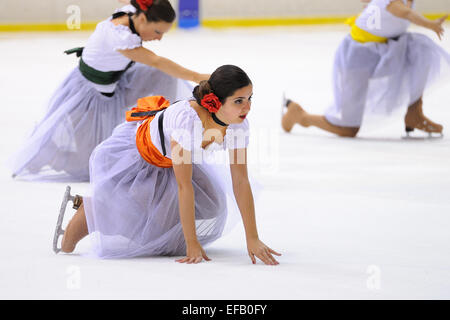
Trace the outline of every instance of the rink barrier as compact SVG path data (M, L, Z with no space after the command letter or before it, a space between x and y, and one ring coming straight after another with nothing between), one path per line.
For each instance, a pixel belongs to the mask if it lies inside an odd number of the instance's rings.
M203 19L201 22L201 26L208 28L221 28L244 27L296 26L307 25L343 24L348 18L348 16L336 16L332 17L304 17L282 18L260 18L226 19ZM0 32L47 32L70 31L93 31L99 22L87 22L85 23L81 23L80 29L69 29L66 23L29 24L0 24ZM443 16L445 13L437 13L432 14L425 14L425 17L433 20ZM450 21L450 17L446 20Z
M313 17L274 18L256 18L234 19L203 19L201 25L208 28L219 28L242 27L258 27L279 26L314 25L340 24L344 24L350 16ZM444 13L435 13L431 14L423 14L426 18L434 20L445 15ZM450 21L450 17L446 20Z
M4 25L0 24L0 32L49 32L72 31L90 31L95 30L96 26L99 22L90 22L88 23L81 23L80 29L76 29L72 30L68 28L66 23L60 23L38 24L14 24Z

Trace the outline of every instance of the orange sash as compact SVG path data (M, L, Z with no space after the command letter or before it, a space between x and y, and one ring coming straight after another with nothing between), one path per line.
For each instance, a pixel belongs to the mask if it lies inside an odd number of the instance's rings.
M139 127L136 134L136 144L139 152L143 159L153 165L164 168L168 168L173 167L172 160L164 156L154 145L151 140L150 131L150 123L155 117L156 113L152 115L144 114L153 111L158 111L166 109L171 104L163 96L153 96L139 99L136 107L131 110L126 112L126 120L130 122L133 121L138 121L145 120Z

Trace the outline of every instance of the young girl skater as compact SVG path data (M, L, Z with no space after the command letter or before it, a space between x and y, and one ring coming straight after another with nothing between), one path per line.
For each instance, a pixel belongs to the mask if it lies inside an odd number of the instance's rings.
M50 100L47 112L44 118L36 127L24 146L12 162L13 175L28 180L89 181L89 157L95 147L109 136L117 125L124 121L125 110L134 105L138 98L149 95L162 95L172 102L181 99L191 97L192 87L186 80L197 82L208 79L209 75L200 74L184 68L168 59L159 56L142 46L142 41L161 40L164 34L169 31L175 18L175 12L168 0L133 0L130 5L122 9L129 12L119 11L105 21L99 23L84 48L76 48L65 52L80 55L79 64L64 81Z
M314 126L343 137L355 137L359 131L364 113L390 114L394 109L409 106L405 116L405 126L407 133L417 129L430 133L442 133L444 127L428 119L423 113L422 107L423 103L422 97L426 88L434 82L445 71L450 71L450 55L426 36L421 34L406 32L410 22L435 31L439 38L443 36L444 30L442 25L448 16L432 21L423 17L413 9L413 0L372 0L363 12L353 24L351 34L344 39L336 53L334 68L334 103L326 112L324 116L309 114L297 103L287 100L283 102L288 108L282 119L282 128L289 133L296 123L305 127Z
M171 105L162 97L150 97L139 100L137 107L127 113L127 122L117 127L112 135L95 149L90 160L92 196L83 198L77 196L73 202L77 211L64 232L61 228L62 219L68 198L68 191L58 220L54 241L54 251L59 252L57 245L59 235L63 234L61 249L67 253L73 252L78 242L89 233L94 241L94 253L100 258L121 258L157 255L186 255L177 261L181 263L197 263L210 260L202 248L221 237L227 217L234 210L240 211L245 229L248 253L254 264L258 258L268 265L278 264L273 255L280 255L260 241L256 226L254 201L247 173L248 122L246 117L250 110L253 91L252 84L246 73L236 66L227 65L219 68L212 74L210 80L201 82L194 90L195 101L184 100ZM217 166L205 163L201 158L202 153L208 154L217 149L229 149L231 178L228 182Z

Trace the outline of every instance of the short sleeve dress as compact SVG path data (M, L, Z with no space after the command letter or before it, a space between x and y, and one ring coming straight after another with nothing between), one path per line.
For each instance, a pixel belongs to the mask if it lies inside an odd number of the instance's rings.
M335 55L333 78L334 92L334 101L325 114L328 121L334 125L346 127L360 127L364 118L375 119L391 115L398 110L406 111L408 107L420 99L428 88L450 74L450 54L424 34L407 32L410 21L393 16L386 8L394 0L372 0L356 21L356 25L361 29L373 35L387 39L386 43L372 42L361 43L355 40L349 35L342 41Z
M126 258L140 256L167 255L184 255L186 249L178 205L178 189L173 168L163 168L150 164L143 159L136 146L136 133L140 123L123 123L115 129L113 135L96 148L90 160L91 178L91 194L84 198L85 210L90 237L93 241L92 255L102 258ZM230 171L227 163L212 163L197 158L193 163L193 173L192 180L195 196L195 219L197 236L202 246L206 246L219 238L238 221L240 214L232 191ZM232 148L244 148L248 147L249 127L248 120L229 126L223 144L214 143L204 150L201 147L203 128L196 112L186 99L172 105L165 111L163 125L167 153L166 157L170 157L170 139L174 139L186 150L199 151L204 155L212 154ZM158 128L158 119L160 113L152 121L149 129L152 142L159 152L163 153ZM228 135L239 138L243 135L239 142L227 138Z
M154 95L160 95L173 102L191 97L193 86L187 81L175 78L156 69L143 64L135 63L122 74L117 82L106 84L94 83L83 76L77 65L57 89L51 98L47 107L47 111L19 151L10 159L9 164L14 176L23 180L54 181L69 181L78 182L89 181L89 157L96 146L111 135L114 128L125 120L125 111L135 105L138 98ZM125 70L131 61L116 50L131 49L142 46L142 39L135 31L124 25L114 25L111 17L99 23L85 45L81 58L89 67L102 72L112 72ZM131 10L129 5L123 11ZM61 48L61 52L68 48Z

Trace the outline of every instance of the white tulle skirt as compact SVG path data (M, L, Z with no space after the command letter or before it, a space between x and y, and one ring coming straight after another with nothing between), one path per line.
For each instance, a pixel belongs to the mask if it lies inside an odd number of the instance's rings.
M192 97L193 86L186 81L174 78L154 68L137 63L123 74L118 83L113 97L106 97L96 90L81 74L78 67L73 70L56 91L49 103L46 115L35 128L31 135L17 154L10 159L9 163L14 175L21 179L28 180L53 181L89 181L89 157L96 146L110 136L116 126L125 120L125 112L136 104L138 98L154 95L163 95L171 102Z
M353 40L350 35L345 38L338 49L335 58L333 78L334 82L334 102L325 114L328 121L335 125L347 127L360 127L364 116L376 115L380 116L392 114L396 109L405 109L423 96L425 90L435 83L439 79L445 79L450 73L450 54L424 35L415 33L405 33L395 40L391 39L386 43L360 43Z
M167 255L185 255L186 249L179 211L177 182L172 168L161 168L149 164L140 155L136 146L136 131L138 123L124 123L116 128L112 136L97 147L92 154L90 161L91 191L89 195L83 198L89 233L92 243L92 251L85 255L103 258L128 258L140 256ZM195 196L195 220L197 236L202 246L207 246L232 228L239 219L240 214L233 194L230 171L227 165L193 164L193 175L192 179Z

